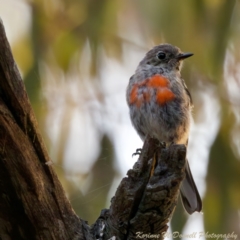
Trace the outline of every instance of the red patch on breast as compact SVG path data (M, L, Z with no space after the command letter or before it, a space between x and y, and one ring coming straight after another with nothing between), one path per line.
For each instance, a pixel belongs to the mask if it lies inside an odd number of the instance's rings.
M129 102L130 104L134 104L139 108L140 108L143 102L147 96L145 96L141 94L138 93L139 84L135 84L132 89L130 93L130 97ZM148 98L150 99L150 95Z
M174 93L168 88L170 82L169 81L167 78L158 74L156 75L155 75L151 78L149 80L147 84L150 87L156 88L157 89L156 96L156 102L161 105L163 105L170 101L172 101L175 97Z
M150 102L151 98L151 94L152 90L156 89L156 102L161 105L163 105L170 101L174 99L175 97L174 93L168 88L169 84L169 80L167 78L158 74L140 83L138 83L134 84L130 93L129 103L131 104L135 104L139 109L143 103L147 103Z
M168 88L164 88L162 89L158 89L156 95L156 100L158 104L163 105L170 101L172 101L175 97L174 93L170 90Z
M137 100L138 96L137 93L138 95L138 84L135 84L132 89L130 93L130 99L129 100L130 104L134 104Z
M157 74L158 75L155 75L149 79L147 85L150 87L157 88L162 87L160 88L167 87L169 83L169 80L167 78Z

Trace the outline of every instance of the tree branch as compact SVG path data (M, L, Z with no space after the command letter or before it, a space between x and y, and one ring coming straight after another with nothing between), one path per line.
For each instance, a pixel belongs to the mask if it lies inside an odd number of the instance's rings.
M115 197L112 198L111 205L109 210L102 211L101 215L93 228L95 232L102 232L103 237L99 239L109 239L115 237L115 239L134 239L138 236L149 238L149 234L152 234L159 239L163 239L164 235L168 228L167 224L175 208L177 200L180 184L184 177L186 150L185 145L173 145L168 148L160 147L158 141L147 137L143 147L141 156L132 169L127 172L128 177L127 177L122 180L116 192ZM153 155L156 150L159 157L153 175L150 176ZM96 231L96 224L100 228L105 228L105 231Z
M74 212L53 169L43 141L40 135L35 117L27 96L24 85L15 63L7 40L2 22L0 22L0 188L1 192L0 209L0 239L73 239L78 235L82 240L82 223Z

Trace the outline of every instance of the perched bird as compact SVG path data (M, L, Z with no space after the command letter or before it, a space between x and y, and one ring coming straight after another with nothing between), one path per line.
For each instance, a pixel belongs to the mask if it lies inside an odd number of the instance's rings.
M139 64L134 74L130 79L127 89L127 101L130 111L130 117L133 125L140 137L144 141L147 135L169 145L173 143L176 144L185 144L187 147L189 134L192 105L192 99L189 91L184 81L181 77L180 71L182 66L182 61L187 58L193 55L192 53L184 53L178 48L169 44L161 44L150 50ZM189 214L191 214L196 211L200 212L202 209L202 202L192 176L188 161L186 161L186 176L181 185L180 192L184 207Z

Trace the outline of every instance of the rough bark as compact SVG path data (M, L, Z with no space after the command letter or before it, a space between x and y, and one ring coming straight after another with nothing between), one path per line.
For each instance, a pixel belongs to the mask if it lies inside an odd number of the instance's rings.
M0 239L73 239L77 236L83 239L82 223L74 212L53 169L43 141L38 129L37 123L26 93L24 85L12 55L4 30L2 23L0 23Z
M186 148L181 145L173 145L169 148L164 148L155 140L150 138L146 140L140 156L133 169L129 170L126 177L122 180L113 198L109 209L104 209L94 225L90 227L86 222L78 217L73 210L53 169L42 138L22 80L14 60L1 21L0 24L0 239L58 239L70 240L77 239L135 239L139 234L143 240L149 238L147 235L143 238L143 234L157 234L159 239L163 238L163 234L167 229L167 224L175 207L180 184L184 176ZM157 158L154 173L151 177L152 159L155 152Z
M121 182L117 190L115 195L112 199L110 209L105 209L93 227L94 231L99 237L101 233L103 237L99 239L156 239L163 239L168 228L167 224L175 208L179 191L180 184L184 177L186 150L185 145L172 145L168 148L159 145L158 140L147 138L144 144L141 155L132 169L128 171L127 175ZM152 161L154 153L158 156L153 176L151 177ZM102 229L97 231L95 228Z

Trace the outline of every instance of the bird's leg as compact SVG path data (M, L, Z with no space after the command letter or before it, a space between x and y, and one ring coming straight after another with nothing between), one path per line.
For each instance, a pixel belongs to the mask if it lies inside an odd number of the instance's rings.
M140 155L142 151L142 148L137 148L136 150L132 155L132 157L136 155Z
M155 168L157 163L158 156L157 152L158 154L158 152L157 148L153 155L153 159L151 168L150 177L152 177L154 173ZM166 142L159 142L159 147L164 148L166 148Z
M157 152L154 152L153 157L151 169L150 176L151 178L153 176L156 164L157 160Z

